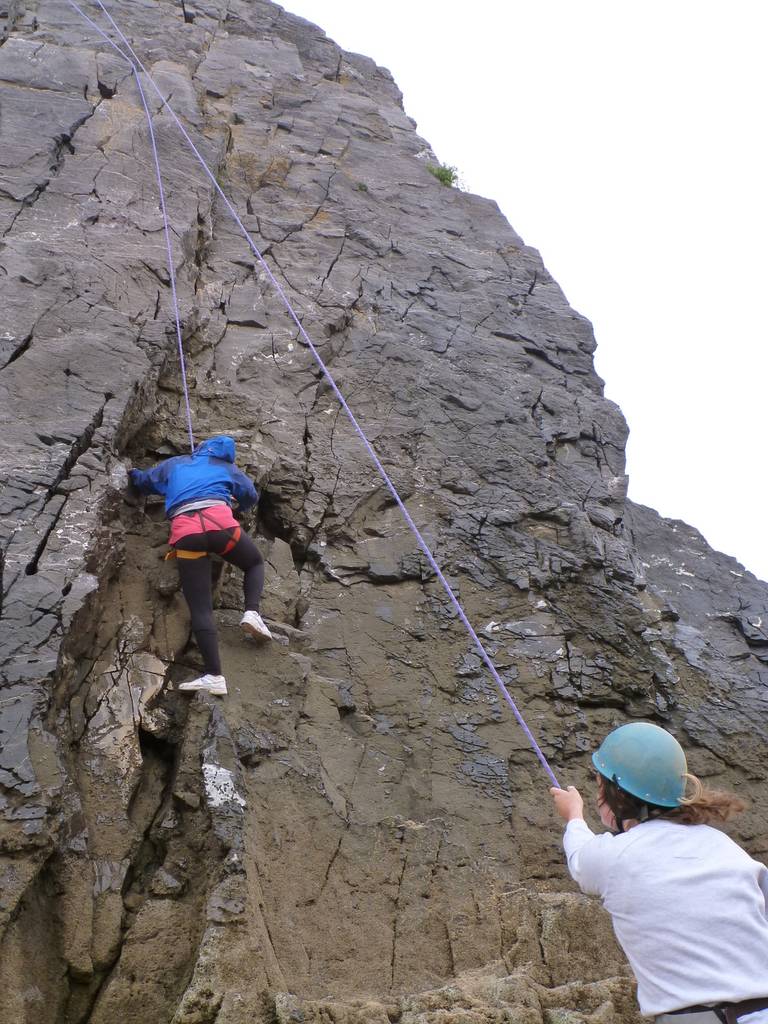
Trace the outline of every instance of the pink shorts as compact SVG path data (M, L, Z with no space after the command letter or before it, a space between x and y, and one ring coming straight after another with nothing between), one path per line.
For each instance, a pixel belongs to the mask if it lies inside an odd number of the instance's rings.
M238 524L233 515L232 510L228 505L216 505L173 516L168 544L172 546L185 536L211 531L223 530L236 528Z

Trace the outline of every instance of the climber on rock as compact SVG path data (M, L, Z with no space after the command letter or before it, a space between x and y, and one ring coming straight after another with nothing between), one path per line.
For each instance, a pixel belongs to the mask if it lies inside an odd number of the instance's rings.
M641 1013L665 1024L768 1024L768 870L712 824L721 824L746 806L735 794L707 789L687 771L686 755L673 735L653 724L637 722L620 727L609 734L591 759L597 772L597 810L609 833L595 835L583 819L583 801L575 787L551 789L557 811L567 823L563 839L569 871L584 893L600 896L638 982L637 995Z
M240 624L244 632L259 640L271 640L272 635L258 612L264 580L264 563L258 548L235 520L232 510L233 501L244 512L258 501L258 493L252 482L235 466L235 442L230 436L221 435L205 441L190 455L171 458L146 471L131 469L131 484L142 494L156 494L164 496L166 515L171 524L169 540L172 549L167 556L176 558L182 590L190 610L192 629L203 658L205 673L199 678L180 684L179 690L203 691L218 695L227 694L226 680L222 674L212 600L211 555L216 554L243 571L245 611Z

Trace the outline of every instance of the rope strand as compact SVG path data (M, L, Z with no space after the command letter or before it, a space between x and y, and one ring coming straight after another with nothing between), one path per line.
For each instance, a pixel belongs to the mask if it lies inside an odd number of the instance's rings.
M170 282L179 357L185 404L186 417L191 451L195 450L193 427L186 370L176 286L172 249L163 182L152 117L136 65L118 46L103 33L99 27L74 1L70 0L70 4L93 29L105 38L130 67L135 79L147 122L159 194L166 246L166 256Z
M443 587L457 615L469 634L499 691L509 706L518 724L523 731L540 763L554 785L559 788L559 783L544 754L453 591L370 442L338 387L332 375L305 329L286 294L209 167L181 122L101 0L95 0L129 53L130 57L83 12L73 0L67 0L93 28L130 64L138 80L138 69L142 71L178 128L245 238L249 246L284 304L286 309L326 379L340 405L365 448L418 543L430 566Z
M132 70L136 81L147 120L159 192L160 203L162 212L173 308L181 373L190 446L191 452L195 451L194 437L185 359L183 349L179 310L168 218L158 152L152 118L137 69L131 64Z

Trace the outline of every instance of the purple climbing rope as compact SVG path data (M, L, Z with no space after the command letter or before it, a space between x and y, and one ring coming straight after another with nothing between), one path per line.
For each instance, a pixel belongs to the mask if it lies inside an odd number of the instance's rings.
M159 194L159 198L163 221L167 263L170 282L182 382L189 439L191 451L195 450L193 427L180 320L180 313L178 303L169 222L167 213L163 183L152 117L136 65L126 54L102 33L99 27L71 0L71 6L100 34L105 37L129 65L135 78L147 122Z
M182 336L171 244L170 231L159 159L152 119L138 72L132 63L132 68L147 120L159 192L159 196L163 220L167 257L179 357L190 446L191 452L195 450L194 437L185 359L183 349Z
M419 545L433 571L442 585L456 613L468 632L482 659L542 766L554 785L559 788L559 783L543 752L500 676L496 668L458 600L370 442L362 429L315 346L303 326L290 301L204 159L168 102L101 0L94 0L107 18L129 53L130 57L79 8L74 0L68 0L71 6L130 64L138 81L138 68L143 72L172 118L230 213L284 304L288 312L373 462Z

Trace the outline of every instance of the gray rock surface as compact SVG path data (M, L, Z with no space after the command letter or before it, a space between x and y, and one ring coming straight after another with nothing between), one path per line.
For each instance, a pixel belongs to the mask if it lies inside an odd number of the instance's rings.
M545 789L548 783L284 308L168 117L151 97L164 175L197 438L224 431L238 438L240 464L263 488L257 514L248 521L269 563L264 609L277 638L267 649L248 645L238 632L239 580L224 572L216 584L228 699L186 698L174 685L199 666L172 564L162 562L166 533L159 504L124 499L125 466L185 450L186 433L160 213L144 115L131 71L64 0L0 3L0 545L3 583L0 634L0 966L2 1024L285 1021L628 1022L636 1018L629 975L602 912L572 891ZM426 169L436 159L407 116L389 73L266 0L141 1L114 12L205 155L342 388L562 780L588 785L588 753L607 729L629 718L650 718L674 729L691 752L691 768L711 783L738 786L753 802L734 833L755 856L768 856L765 779L768 588L690 530L626 501L625 422L594 371L592 330L491 201L442 186Z

